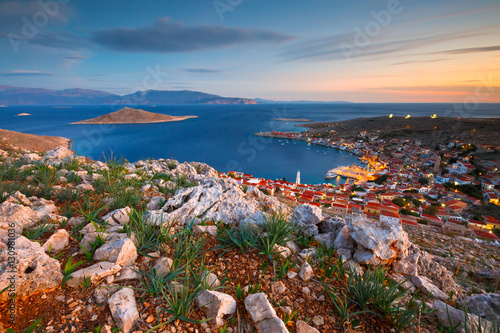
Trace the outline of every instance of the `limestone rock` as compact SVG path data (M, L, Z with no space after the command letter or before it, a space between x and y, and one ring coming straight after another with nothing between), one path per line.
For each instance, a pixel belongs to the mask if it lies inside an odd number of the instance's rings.
M63 163L70 162L71 158L73 154L70 150L64 147L57 147L56 149L46 152L44 156L43 157L43 161L45 164L54 165L58 165Z
M126 207L124 208L118 209L111 212L106 215L102 218L103 221L111 224L115 224L124 225L129 222L130 218L131 209L130 207Z
M363 249L361 250L357 250L354 254L353 259L360 264L367 265L377 265L381 263L380 259L371 251Z
M171 270L171 268L173 264L173 260L169 258L165 257L160 257L156 262L154 268L156 271L157 275L164 276L169 274Z
M40 212L35 211L28 207L21 205L8 202L3 202L0 206L0 221L5 222L12 222L19 226L21 229L32 226L40 220L43 216Z
M500 323L500 294L494 293L489 293L487 294L479 294L470 296L465 299L465 303L469 309L471 313L485 318L489 320L496 321Z
M305 262L304 263L301 267L300 271L299 272L299 276L302 280L307 281L311 279L314 275L313 269L312 268L309 263Z
M354 240L349 233L347 227L343 227L339 232L334 242L334 248L339 249L343 249L354 250L354 246L355 244Z
M121 289L121 287L116 285L112 285L108 286L98 285L94 291L94 296L96 300L97 303L107 304L109 298L115 293Z
M245 300L245 307L250 316L255 324L256 328L259 333L273 332L280 333L288 332L283 322L276 316L276 312L267 299L266 295L263 293L255 293L247 296Z
M68 280L67 285L71 287L75 287L79 285L83 282L84 278L90 278L90 282L94 283L106 277L114 274L121 270L122 267L114 263L110 262L100 262L89 267L82 269L78 270L71 274L72 278Z
M340 230L346 225L345 220L339 217L331 217L327 219L318 224L319 229L321 233L334 233L336 236Z
M217 236L217 226L209 225L210 226L205 226L195 225L197 226L193 226L193 230L194 234L203 234L205 233L215 237Z
M411 244L406 233L403 229L401 225L383 221L372 221L361 216L357 216L348 222L347 226L350 236L359 244L365 248L372 251L379 260L383 262L388 262L395 259L405 257ZM340 246L343 248L348 248L344 246Z
M441 324L446 327L457 327L455 331L458 332L476 332L479 322L479 318L475 315L471 314L467 314L463 311L454 308L441 301L437 300L433 302L433 309L437 310L436 314ZM491 324L489 321L482 319L481 321L481 325L483 329L483 332L490 332L491 328ZM467 331L464 330L465 322L467 322Z
M345 262L352 259L352 251L348 249L340 248L336 250L337 254L337 255L339 258L342 257L342 261Z
M114 275L114 282L118 283L120 282L139 279L138 278L140 277L138 273L135 272L139 269L137 267L133 266L128 266L124 267L118 272Z
M305 225L311 224L316 225L320 223L323 219L321 207L312 206L307 204L302 204L294 209L292 217L292 221L302 224L307 224Z
M43 244L43 248L45 252L56 253L60 251L66 247L69 243L69 235L65 229L59 229L57 232L50 236L48 240Z
M301 320L298 320L296 323L296 332L299 333L320 333L320 331L313 327L309 325L305 322Z
M13 274L16 276L15 290L5 292L0 294L0 302L4 302L8 300L8 294L14 291L19 299L23 299L29 296L54 289L60 285L63 277L61 270L60 263L46 254L43 249L37 242L33 242L22 236L16 236L14 239L14 244L9 243L10 239L4 237L0 237L0 241L9 246L0 252L0 291L11 284L9 280ZM16 254L13 261L9 261L12 257L8 252L12 246ZM16 273L12 273L13 269Z
M333 246L336 238L336 233L332 232L328 232L330 233L325 233L317 235L314 236L315 240L323 244L327 247L329 248Z
M102 260L106 261L115 262L117 265L124 266L132 265L137 258L137 251L135 246L132 240L126 238L124 239L108 242L96 250L94 254L94 260Z
M425 251L420 251L419 259L417 265L417 275L424 276L431 280L433 284L446 293L453 292L456 297L462 294L463 290L462 287L455 283L452 273L445 267L434 261L432 255Z
M133 290L129 288L124 288L119 291L115 293L109 298L108 303L112 316L120 329L125 333L131 332L139 316Z
M196 299L196 303L198 307L202 307L205 309L206 317L209 318L214 318L210 321L217 328L225 324L222 316L232 314L236 312L236 303L235 299L231 296L226 294L215 291L205 290Z
M440 300L446 300L450 297L447 294L442 291L436 286L431 281L425 277L421 276L412 276L411 281L415 286L416 287L422 291L424 295L430 295L430 297Z
M155 196L154 198L153 196L147 205L147 209L150 210L158 210L162 208L161 204L164 202L165 198L161 196Z
M213 289L218 287L222 284L221 283L218 278L215 274L208 271L204 271L202 274L202 278L205 286L206 286L207 289Z
M393 265L393 271L396 273L401 273L409 275L417 275L418 269L418 260L420 256L420 252L417 252L412 254L401 260L396 261Z

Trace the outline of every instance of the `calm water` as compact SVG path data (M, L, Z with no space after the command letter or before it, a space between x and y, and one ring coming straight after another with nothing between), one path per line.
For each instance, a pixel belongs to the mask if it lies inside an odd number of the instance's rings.
M34 134L61 136L73 139L73 147L78 154L100 159L105 155L125 158L130 161L149 158L172 158L182 161L197 161L204 162L223 172L233 170L242 171L261 177L294 179L299 168L303 183L323 183L326 171L338 165L346 165L359 162L356 157L347 153L299 142L255 137L256 132L275 130L300 131L305 129L296 127L291 123L273 121L274 118L305 118L315 121L334 121L371 116L382 116L392 113L396 116L429 116L435 113L439 116L495 117L500 115L500 104L483 104L476 110L467 115L453 109L453 105L447 104L332 104L282 105L197 105L139 106L143 110L173 115L195 115L199 118L179 122L152 124L120 125L68 125L69 123L91 118L117 110L117 106L86 106L64 107L42 106L16 106L0 108L0 128ZM31 113L26 117L15 117L20 113Z

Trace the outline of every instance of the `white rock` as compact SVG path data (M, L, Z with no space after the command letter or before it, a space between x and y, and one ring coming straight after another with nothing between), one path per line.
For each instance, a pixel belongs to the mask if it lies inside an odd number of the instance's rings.
M217 227L212 225L207 226L195 225L194 227L193 225L193 230L194 234L203 234L205 233L215 237L217 236Z
M323 219L321 207L312 206L307 204L302 204L294 209L292 217L292 221L303 224L311 224L315 225L320 223Z
M94 260L102 260L106 261L115 262L117 265L124 266L132 265L137 258L137 251L135 246L132 240L125 238L125 239L108 242L96 250L94 254Z
M168 275L170 273L172 265L173 265L173 260L169 258L165 257L160 257L156 262L154 268L156 271L157 275L162 276Z
M456 332L465 332L464 327L467 321L467 332L476 332L479 322L479 317L475 315L471 314L467 314L463 311L456 309L441 301L435 300L433 304L433 309L437 310L436 314L441 324L446 327L457 327ZM484 319L481 319L482 332L493 332L491 329L491 322Z
M158 210L162 208L161 205L161 203L163 203L165 199L164 197L160 196L154 196L156 197L152 197L150 201L147 205L147 209L150 210Z
M10 279L15 274L15 289L11 291L16 293L18 299L23 299L32 295L54 289L60 285L63 277L61 270L60 263L46 254L43 249L37 242L33 242L22 236L17 236L12 240L5 237L0 237L0 242L9 246L0 252L0 291L11 284ZM9 298L9 291L0 294L0 302L6 302ZM15 256L9 254L10 250L15 250Z
M68 280L67 285L71 287L75 287L79 285L83 282L84 278L90 278L91 283L94 283L106 277L115 274L123 268L121 266L111 262L100 262L84 269L78 270L71 274L72 278Z
M285 259L291 256L291 252L289 248L275 244L273 248L273 252L278 254L283 258Z
M496 293L489 293L487 294L479 294L470 296L465 299L465 302L472 313L490 320L496 321L500 323L500 294Z
M271 289L273 294L281 294L285 292L287 288L286 287L282 281L278 281L276 282L271 282Z
M281 333L288 332L282 320L277 317L274 309L271 305L267 299L266 295L263 293L255 293L247 296L245 300L245 307L253 321L259 333L271 332L276 333L274 332Z
M112 224L116 223L114 224L124 225L130 221L130 217L131 209L130 207L126 207L124 208L118 209L111 212L106 215L102 218L103 221Z
M50 236L48 240L43 244L43 248L45 252L49 252L54 253L58 252L65 248L69 243L69 235L65 229L59 229L57 232Z
M124 288L119 291L113 294L108 300L108 304L112 315L119 328L125 333L131 332L139 316L133 290L129 288Z
M446 300L450 297L447 294L442 291L436 286L427 278L422 276L412 276L411 281L415 286L416 287L422 291L425 296L428 295L433 298L440 300Z
M32 226L40 220L44 216L28 207L21 205L8 202L3 202L0 206L0 221L5 222L12 222L18 225L21 229Z
M421 252L417 252L412 254L401 260L396 261L393 265L393 272L398 273L402 273L408 275L417 275L418 267L418 260Z
M137 267L133 266L128 266L124 267L118 272L114 275L114 282L118 283L120 282L139 279L138 278L140 277L138 273L135 272L139 269Z
M347 226L350 236L359 244L365 248L372 251L377 258L384 262L398 258L404 258L407 254L407 250L411 244L406 233L400 224L395 224L384 221L372 221L361 216L356 216L350 221L348 221ZM344 246L340 246L340 248L349 248Z
M312 268L309 263L305 262L304 263L301 267L299 274L300 278L305 281L307 281L314 277L314 273Z
M43 161L45 164L49 164L58 165L62 163L70 162L73 154L70 150L64 147L57 147L56 149L46 152L44 156L43 157Z
M296 332L299 333L320 333L320 331L301 320L298 320L296 323Z
M225 324L222 316L232 314L236 312L236 303L235 299L231 296L220 292L206 290L196 298L197 307L202 307L205 309L206 317L208 318L212 318L211 322L217 328Z

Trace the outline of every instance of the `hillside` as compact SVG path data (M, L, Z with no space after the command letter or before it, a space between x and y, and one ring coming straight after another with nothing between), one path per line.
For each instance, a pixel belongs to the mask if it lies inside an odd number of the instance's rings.
M300 124L296 126L310 128L309 132L314 135L320 134L322 136L331 135L334 130L338 136L347 137L355 137L362 131L366 131L368 135L376 134L382 139L405 139L420 140L425 145L431 145L437 142L446 142L450 140L457 140L471 142L475 144L479 144L483 143L497 145L500 140L500 119L486 118L439 118L433 119L429 117L412 117L408 119L404 117L396 117L390 118L386 116L382 117L367 117L335 122L309 123Z
M40 152L45 152L54 149L61 146L69 149L71 140L62 137L50 136L44 136L28 134L1 129L0 130L0 143L5 142L13 146L29 150Z
M152 123L169 122L180 121L185 120L191 118L197 118L197 116L173 116L149 112L139 109L135 109L126 107L118 111L90 119L72 123L70 124L125 124Z
M97 90L79 89L52 90L48 89L5 86L0 86L0 104L9 105L117 105L139 105L156 104L160 105L169 104L258 104L254 100L242 98L232 98L199 92L186 90L182 91L166 91L158 90L138 91L134 93L122 96Z

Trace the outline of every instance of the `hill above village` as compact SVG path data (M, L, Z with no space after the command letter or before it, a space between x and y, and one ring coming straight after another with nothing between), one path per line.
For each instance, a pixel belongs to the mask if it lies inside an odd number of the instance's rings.
M150 123L171 122L178 121L182 121L191 118L197 118L197 116L173 116L150 112L143 110L126 107L121 110L104 115L94 118L72 123L70 124L127 124Z

